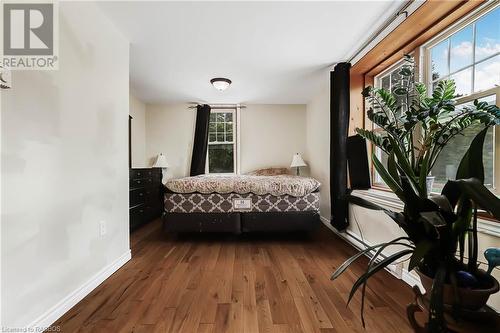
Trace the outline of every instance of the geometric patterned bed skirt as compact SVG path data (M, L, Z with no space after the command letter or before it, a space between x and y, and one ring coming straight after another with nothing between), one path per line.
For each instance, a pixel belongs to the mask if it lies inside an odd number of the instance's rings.
M192 193L180 194L182 193L165 193L165 211L172 213L227 213L229 212L242 211L233 209L233 199L251 198L251 208L244 211L249 212L290 212L313 211L319 212L320 200L320 196L319 192L314 192L301 197L296 197L288 195L274 196L270 194L262 195L257 195L252 193L244 194L238 194L234 193L222 194L214 193L210 194Z

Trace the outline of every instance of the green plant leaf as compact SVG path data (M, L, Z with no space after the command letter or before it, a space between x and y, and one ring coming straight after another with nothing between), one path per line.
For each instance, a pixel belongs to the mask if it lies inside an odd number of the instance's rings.
M457 170L456 179L476 178L482 183L484 183L484 177L483 154L483 146L488 127L486 127L477 134L471 143L468 150L463 157L461 161Z
M430 333L443 333L448 332L446 326L444 318L443 291L443 289L446 277L446 270L444 266L438 267L438 269L434 278L432 286L430 293L429 318L428 326Z
M413 247L412 246L406 243L396 242L398 241L394 240L392 241L387 243L379 248L372 258L370 260L368 264L368 270L372 268L376 260L387 247L391 246L395 246L397 245L402 246ZM361 303L360 313L363 326L365 328L364 312L365 296L368 279L363 282L362 286Z
M447 181L457 185L459 189L461 194L472 200L481 208L487 211L492 214L495 218L500 219L500 199L497 197L477 179L473 178L467 179L461 179L454 181Z
M361 276L358 279L354 284L351 289L348 300L348 305L352 298L359 287L368 279L374 274L386 267L393 262L401 258L406 255L411 254L414 250L403 250L396 253L389 256L389 257L385 258L378 263Z
M469 229L472 216L472 204L470 200L463 198L459 200L457 207L457 212L458 218L452 227L453 235L456 242L458 242L459 248L459 253L460 261L463 263L465 251L465 239L467 230Z
M454 98L455 94L455 90L456 90L454 81L452 80L443 80L439 82L438 83L436 87L435 87L432 95L432 99L435 104L437 104L446 100L450 100Z
M380 176L393 192L397 195L400 200L404 201L405 197L405 196L402 189L399 185L392 177L383 165L378 158L375 153L374 154L373 152L372 157L373 164Z
M422 191L419 188L417 179L409 161L409 159L401 149L400 145L391 137L388 137L393 151L397 160L397 164L400 169L409 180L412 185L416 187L419 193Z
M331 280L335 280L337 278L354 262L359 258L369 252L384 245L403 240L411 241L408 237L400 237L388 242L382 243L368 247L359 252L348 259L341 265L334 272L331 277Z
M420 166L419 185L422 190L421 196L424 192L425 194L425 199L427 196L427 176L429 172L428 167L429 160L430 156L430 153L427 153L422 161L421 165Z
M409 271L413 270L414 268L418 266L426 254L431 250L433 246L433 242L429 240L423 240L417 244L413 253L410 260L408 270Z
M383 139L379 134L375 133L375 132L360 128L356 128L356 133L358 134L367 140L370 141L376 146L384 150L385 150L383 146Z
M379 244L372 246L370 246L359 252L348 259L335 270L330 279L334 280L340 276L349 266L359 258L365 254L385 244L386 243L381 243L383 244Z
M452 213L453 211L453 209L447 197L443 195L433 195L429 197L429 201L430 200L436 204L439 208L440 209L446 212Z
M399 174L397 170L397 166L396 164L394 152L391 151L389 154L387 164L387 169L392 178L399 184L397 185L401 185L400 178Z

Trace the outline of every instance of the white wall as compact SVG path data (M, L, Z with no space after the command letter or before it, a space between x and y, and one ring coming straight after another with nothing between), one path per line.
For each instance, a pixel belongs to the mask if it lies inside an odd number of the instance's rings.
M13 89L2 91L1 156L1 188L2 206L1 259L2 263L1 292L3 326L24 327L33 323L99 272L129 251L128 200L128 162L129 44L94 4L60 2L60 67L58 71L13 71ZM107 222L107 235L100 239L98 225L101 220Z
M307 143L306 155L309 161L310 171L311 176L319 180L322 183L320 192L321 196L320 210L323 217L330 219L331 214L330 203L330 170L329 168L330 162L330 96L329 87L325 86L311 100L307 105L307 119L306 123Z
M289 166L293 153L306 151L306 109L304 105L250 105L241 110L240 149L240 169L242 173L261 167L280 166ZM184 104L176 105L147 105L146 118L146 159L151 162L157 154L162 153L166 155L169 165L166 177L181 177L189 175L196 114L196 109L188 109L188 105Z
M294 153L300 153L305 155L306 145L306 109L305 105L249 105L241 111L241 127L240 131L241 141L240 148L241 158L241 173L244 173L261 168L272 167L289 167ZM308 164L306 155L304 158Z
M134 95L130 94L129 104L130 106L129 113L132 118L131 125L131 142L132 164L132 168L142 168L151 166L148 162L146 158L146 104L139 100Z
M163 153L166 157L169 165L165 177L170 178L184 177L189 175L191 157L196 113L196 109L188 109L188 105L184 104L177 104L175 105L147 105L146 118L146 158L147 162L152 164L155 158L159 153Z

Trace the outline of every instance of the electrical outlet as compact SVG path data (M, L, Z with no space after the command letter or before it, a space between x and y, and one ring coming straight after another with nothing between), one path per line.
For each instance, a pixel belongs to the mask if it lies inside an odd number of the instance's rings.
M100 221L99 224L99 234L101 238L105 236L107 232L106 223L106 221Z

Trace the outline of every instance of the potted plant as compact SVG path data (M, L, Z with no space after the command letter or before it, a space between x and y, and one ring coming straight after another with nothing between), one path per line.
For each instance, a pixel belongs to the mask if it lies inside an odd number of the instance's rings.
M341 274L357 259L366 254L374 252L365 273L359 277L352 287L349 297L349 302L360 287L362 294L361 311L363 323L364 296L368 279L374 274L397 260L409 258L409 271L417 269L430 299L430 305L427 329L432 332L446 332L444 313L445 305L450 305L456 314L461 308L478 309L485 304L490 294L499 291L498 282L490 275L478 268L478 244L477 229L478 209L483 209L500 220L500 200L484 186L483 145L487 130L491 126L500 124L500 111L498 107L474 100L473 106L460 109L455 106L455 83L450 80L439 81L431 95L427 93L425 85L414 81L414 65L411 57L405 56L405 64L399 71L399 80L391 91L368 87L362 93L371 106L367 113L370 120L381 128L381 132L357 129L357 133L387 154L387 167L382 163L376 155L372 155L373 165L383 180L404 204L403 212L394 212L352 195L348 195L350 202L367 208L384 211L408 235L388 242L369 247L347 260L332 274L332 281ZM476 135L459 164L455 180L448 180L440 195L431 195L428 188L430 172L444 147L455 137L474 124L483 124L485 128ZM381 259L382 251L393 246L400 246L395 253ZM468 259L464 258L467 247Z

